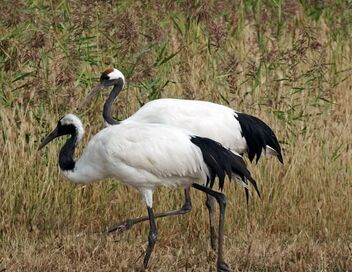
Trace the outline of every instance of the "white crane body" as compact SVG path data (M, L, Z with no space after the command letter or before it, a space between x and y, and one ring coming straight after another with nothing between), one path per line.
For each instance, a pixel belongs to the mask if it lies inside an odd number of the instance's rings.
M275 135L271 128L261 120L248 114L236 111L223 105L205 101L165 98L151 101L142 106L137 112L122 122L160 123L186 129L197 135L215 140L223 145L240 154L247 153L251 162L255 157L257 162L262 155L273 155L277 157L280 162L283 162L281 148ZM103 112L104 121L106 125L114 125L119 123L112 117L111 110L111 106L125 85L125 79L123 75L119 70L112 68L108 68L102 74L100 78L100 83L91 91L83 102L83 105L88 97L92 96L99 90L106 87L113 86L112 90L104 105Z
M79 118L71 113L60 119L57 129L53 131L55 137L66 135L72 135L60 151L59 160L60 167L63 175L73 182L86 184L108 178L116 178L137 189L143 194L151 195L156 188L161 186L189 188L192 184L197 183L203 185L208 185L210 179L212 188L216 174L220 177L220 188L222 188L225 174L240 179L242 183L246 183L245 178L255 182L251 177L241 156L234 154L215 141L197 136L183 129L163 124L146 124L134 122L127 122L119 125L106 127L93 136L77 161L72 160L77 143L82 139L84 132L83 126ZM204 155L211 154L210 162L217 164L210 167L214 170L209 171L209 166L205 162ZM151 204L152 200L143 195L146 202ZM221 168L232 167L233 169L226 169L226 174ZM203 139L200 143L195 139ZM54 139L48 135L49 140ZM44 141L43 146L48 143Z
M131 122L156 123L167 124L192 131L196 135L209 138L221 143L223 145L238 153L244 153L247 149L247 145L245 139L241 133L241 128L239 123L235 117L236 113L235 111L225 106L209 102L196 100L188 100L164 98L162 99L154 100L147 103L135 113L121 123ZM202 118L195 118L198 116L202 116Z
M192 133L182 129L162 124L147 124L130 122L105 128L93 136L77 161L72 159L77 145L82 138L84 133L83 125L78 117L72 114L68 114L59 120L57 127L45 138L39 147L40 149L56 138L65 135L71 136L62 147L59 154L59 164L63 175L75 183L90 183L110 177L116 178L138 190L142 196L147 206L150 229L147 248L144 260L144 269L147 266L157 238L157 231L155 219L159 215L154 215L153 208L153 193L156 188L161 186L186 188L193 187L215 197L219 204L220 212L219 222L218 255L217 263L218 271L229 271L228 267L223 258L222 249L223 233L226 199L223 194L212 190L216 176L218 177L219 189L223 188L226 176L230 177L235 176L241 179L243 183L250 181L259 194L256 182L250 175L241 156L236 155L220 144L210 139L196 136Z
M147 126L145 124L128 122L117 126L110 126L97 133L90 141L84 150L80 158L76 163L73 171L64 171L63 175L77 183L88 183L101 179L113 177L124 181L124 183L134 187L144 187L153 190L157 187L161 186L174 187L188 187L193 183L197 181L205 185L207 173L200 171L208 169L202 160L202 154L199 148L190 141L193 134L173 127L159 124L151 124Z

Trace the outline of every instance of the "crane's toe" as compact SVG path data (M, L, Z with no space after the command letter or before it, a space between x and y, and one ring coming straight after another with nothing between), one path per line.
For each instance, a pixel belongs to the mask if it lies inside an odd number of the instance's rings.
M224 262L220 262L219 264L218 262L217 268L217 272L231 272L231 271L228 265Z

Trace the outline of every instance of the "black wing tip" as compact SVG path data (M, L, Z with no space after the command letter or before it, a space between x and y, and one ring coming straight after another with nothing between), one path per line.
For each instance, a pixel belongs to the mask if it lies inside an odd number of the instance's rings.
M277 157L279 161L283 164L283 158L281 152L281 148L276 136L272 129L262 120L254 116L245 113L239 112L235 112L234 116L237 120L241 126L242 134L246 141L248 149L248 157L251 162L255 159L257 164L264 150L268 145L277 153Z
M205 162L209 170L209 176L207 181L207 185L212 189L215 182L215 178L218 177L219 181L219 190L222 191L224 187L224 181L226 174L231 180L231 173L238 175L241 180L245 183L247 183L246 180L248 180L254 188L259 198L261 199L261 194L256 181L251 175L249 170L247 168L242 156L236 154L232 152L228 149L224 147L219 143L210 139L197 136L191 136L191 142L199 147L202 153L204 162ZM248 188L245 188L246 198L247 206L249 202L249 192ZM230 175L227 170L227 168L230 172ZM258 161L259 157L256 158Z
M213 186L217 176L219 180L219 190L223 191L224 185L225 176L227 176L231 179L232 174L238 175L243 182L247 184L246 180L249 180L256 192L260 199L261 195L256 182L252 177L249 170L247 168L242 156L236 154L232 152L228 149L224 147L219 143L210 139L196 136L191 136L191 142L199 147L203 155L203 159L209 170L209 176L207 182L208 185L211 189ZM246 192L247 201L248 203L248 188L245 188Z
M282 164L284 164L283 157L281 153L278 153L277 158L280 162Z
M248 188L244 188L245 192L246 200L247 208L249 205L249 193Z
M278 159L281 164L284 164L283 156L281 152L281 149L278 143L277 144L277 148L276 148L272 146L268 146L273 149L276 153L275 155L277 159ZM259 159L257 155L257 161L256 159L257 163Z
M263 199L262 198L261 194L257 186L257 184L255 180L251 177L247 179L251 180L250 181L253 187L254 187L257 194L259 198L259 199ZM249 205L249 199L250 197L248 188L244 188L245 192L246 202L248 208Z
M261 194L257 185L257 182L251 177L247 178L249 179L255 190L259 198L261 198Z

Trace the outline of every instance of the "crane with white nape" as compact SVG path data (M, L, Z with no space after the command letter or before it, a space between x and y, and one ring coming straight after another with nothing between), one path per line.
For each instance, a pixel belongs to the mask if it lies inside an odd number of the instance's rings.
M125 84L125 78L122 72L114 68L107 68L101 75L99 84L93 88L83 101L80 106L82 106L94 95L101 89L113 86L112 90L104 104L103 113L103 117L106 125L113 125L121 123L135 122L144 123L157 123L166 124L186 129L200 136L209 138L214 140L229 148L234 152L241 154L247 153L250 161L254 160L258 161L262 154L276 156L279 161L283 163L281 148L275 135L271 128L258 118L232 109L222 105L204 101L195 100L173 99L159 99L148 102L130 117L120 122L116 121L112 116L111 111L111 106L122 90ZM215 238L213 204L213 198L207 195L206 205L209 211L211 247L215 250ZM130 219L119 223L110 228L107 232L122 231L130 228L135 224L149 219L145 216L140 218ZM189 190L185 189L185 203L180 210L164 212L161 216L184 214L190 211L192 207ZM248 191L245 187L247 199L248 199Z
M230 271L223 257L223 232L226 203L226 198L224 194L212 189L216 177L218 177L219 189L223 188L226 176L235 177L246 184L248 180L259 194L256 182L251 176L241 156L237 155L213 140L197 136L183 129L162 124L147 124L130 122L105 128L92 137L77 162L73 158L76 147L83 137L84 133L84 128L79 118L72 114L68 114L59 120L55 129L43 140L38 149L42 148L57 137L67 135L71 136L62 147L59 154L59 164L62 174L73 182L86 184L108 178L116 178L139 191L147 207L150 226L148 238L148 243L143 264L146 269L157 238L157 231L153 209L153 193L156 188L161 186L190 188L191 186L212 196L217 200L220 209L218 239L217 271Z

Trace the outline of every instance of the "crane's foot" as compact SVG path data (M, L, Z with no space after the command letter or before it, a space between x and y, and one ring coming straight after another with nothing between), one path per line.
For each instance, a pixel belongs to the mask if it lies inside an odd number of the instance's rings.
M112 226L102 233L106 234L110 234L114 233L115 234L119 234L127 230L128 230L134 225L132 220L127 219L127 220L121 222Z
M223 261L217 264L217 272L231 272L231 271L228 265Z

